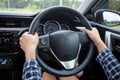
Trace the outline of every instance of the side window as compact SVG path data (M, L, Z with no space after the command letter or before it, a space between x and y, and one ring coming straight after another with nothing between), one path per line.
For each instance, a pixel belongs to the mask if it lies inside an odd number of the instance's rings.
M109 0L105 3L106 4L102 6L102 9L108 9L120 12L120 0Z

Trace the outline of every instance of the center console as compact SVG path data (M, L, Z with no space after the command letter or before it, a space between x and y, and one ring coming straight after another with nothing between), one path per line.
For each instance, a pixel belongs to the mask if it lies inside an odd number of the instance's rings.
M14 28L10 30L10 27L9 29L5 28L6 29L0 28L0 80L21 80L22 70L23 65L24 61L24 60L25 59L20 57L23 56L23 54L21 55L20 51L21 51L19 44L19 37L18 33L20 32L20 29L16 29Z
M19 46L18 43L18 37L17 39L18 35L17 37L13 32L0 32L0 52L8 52L6 53L16 52Z
M5 69L9 69L14 68L14 66L16 62L16 55L20 52L18 52L20 48L19 47L19 41L18 34L17 36L18 31L8 31L10 30L6 31L2 30L0 32L0 70Z

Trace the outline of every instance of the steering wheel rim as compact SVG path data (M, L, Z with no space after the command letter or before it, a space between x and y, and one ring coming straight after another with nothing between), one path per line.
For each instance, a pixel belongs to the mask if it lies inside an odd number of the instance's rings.
M44 62L40 57L38 53L39 53L38 48L36 51L36 57L38 62L43 69L48 72L54 75L59 76L69 76L77 73L85 68L85 67L88 63L92 57L93 54L91 53L93 53L94 45L91 40L90 45L90 47L88 51L88 53L86 57L83 62L82 62L80 66L73 68L75 69L69 70L57 70L49 66L45 63ZM86 28L90 30L92 30L92 26L91 25L88 21L83 15L76 11L70 8L64 7L54 7L47 9L44 11L40 13L35 17L30 26L29 31L30 34L34 34L36 29L39 24L39 23L44 17L45 16L50 13L52 12L53 13L58 12L56 11L65 12L72 14L76 16L81 20L81 24L85 25Z

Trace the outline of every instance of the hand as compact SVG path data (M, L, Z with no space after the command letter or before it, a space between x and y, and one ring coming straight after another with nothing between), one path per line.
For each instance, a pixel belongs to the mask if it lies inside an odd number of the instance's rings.
M39 40L38 35L36 32L35 35L28 34L28 32L25 32L20 38L20 44L21 48L25 53L26 60L33 59L35 59L36 56L35 55L36 50Z
M99 44L97 43L101 42L101 38L100 37L97 29L94 29L90 31L91 30L85 29L85 31L93 42L96 44Z
M93 41L97 48L100 53L104 48L105 50L106 46L105 43L101 40L98 30L96 29L91 30L91 31L87 29L85 29L85 31L88 35L92 41Z
M66 77L59 77L58 76L59 80L80 80L78 78L82 76L83 75L83 71L80 72L75 75ZM55 76L55 75L50 74L46 72L43 72L42 78L44 79L42 80L49 80L47 79L52 80L58 80Z

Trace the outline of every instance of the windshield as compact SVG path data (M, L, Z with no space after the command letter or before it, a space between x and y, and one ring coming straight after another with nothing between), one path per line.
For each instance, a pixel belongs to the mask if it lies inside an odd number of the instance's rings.
M83 0L0 0L0 12L17 12L21 13L19 12L24 13L34 13L45 9L53 6L66 6L70 7L74 9L78 9L80 5Z

